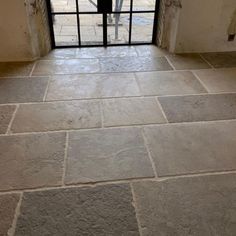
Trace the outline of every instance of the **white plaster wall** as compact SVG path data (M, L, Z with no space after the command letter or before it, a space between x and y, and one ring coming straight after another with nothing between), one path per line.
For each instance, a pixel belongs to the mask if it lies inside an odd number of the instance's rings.
M170 49L173 52L182 53L189 52L209 52L232 51L236 51L236 40L231 42L228 41L228 36L227 32L234 12L236 8L236 0L182 0L182 8L178 10L178 21L176 21L177 27L177 31L176 40L171 42Z

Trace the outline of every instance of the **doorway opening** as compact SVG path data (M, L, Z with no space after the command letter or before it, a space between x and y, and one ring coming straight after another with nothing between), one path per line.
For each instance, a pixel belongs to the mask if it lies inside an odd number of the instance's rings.
M157 22L159 6L159 0L47 0L47 4L49 17L49 23L53 48L86 47L134 45L156 44L157 34ZM112 2L112 7L108 9L111 4Z

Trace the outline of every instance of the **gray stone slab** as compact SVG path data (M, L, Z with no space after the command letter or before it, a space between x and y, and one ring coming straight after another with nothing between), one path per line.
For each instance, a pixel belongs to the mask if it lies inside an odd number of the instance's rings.
M151 164L149 160L147 150L146 150L140 129L136 128L123 128L119 129L111 129L88 131L70 132L69 139L66 175L66 184L93 182L128 179L143 177L153 177L154 175Z
M212 93L225 92L236 92L236 68L230 68L230 69L204 70L195 71L196 74L199 78L204 84L208 90L208 91Z
M34 63L32 62L0 62L0 77L15 76L29 76L31 72L34 65Z
M47 100L63 100L70 99L93 98L116 97L129 96L139 96L140 94L138 86L136 82L133 74L119 73L113 74L101 74L79 75L72 75L54 76L51 81L48 91Z
M19 200L19 195L17 194L6 194L4 195L0 195L0 234L1 236L5 236L10 235L10 233L14 217L15 213L15 210L17 206L17 204Z
M219 53L220 52L216 53L204 53L202 54L205 59L210 62L210 64L214 66L216 68L223 68L221 67L227 68L232 67L236 67L236 52L225 52Z
M104 124L105 127L128 125L154 124L157 123L166 123L166 119L165 119L158 103L155 98L124 98L120 99L107 99L102 101L103 107L102 105L103 110Z
M155 236L159 235L168 236L187 236L191 235L202 236L210 236L214 235L225 236L234 236L236 231L236 205L235 201L236 197L236 183L235 185L236 174L230 175L209 176L189 178L182 178L160 182L141 182L133 184L134 191L136 198L136 202L137 210L143 236Z
M197 54L174 54L170 55L167 55L167 57L173 65L177 70L194 69L205 69L210 68L210 67L207 62L206 62Z
M91 235L99 236L110 235L138 236L139 235L137 223L135 216L135 211L132 202L132 195L129 185L124 184L120 185L110 185L94 187L62 189L30 193L25 193L22 202L21 213L18 219L15 236L31 236L54 235L60 236Z
M202 121L223 120L236 119L236 94L218 94L204 95L184 96L160 97L158 98L161 104L169 122L187 122Z
M2 106L0 106L0 134L5 134L7 130L13 114L16 108L16 106L6 105Z
M214 122L183 124L167 125L152 127L145 127L145 133L148 141L148 145L159 176L165 176L186 174L206 172L221 171L236 170L236 161L235 157L236 153L236 121L221 121L219 122Z
M35 68L34 67L33 75L37 76L38 75L42 76L43 75L64 74L88 73L93 73L98 72L100 71L98 59L72 59L68 60L44 60L38 61Z
M30 132L50 131L61 130L78 129L83 128L92 128L101 127L101 116L100 105L99 101L69 101L67 102L41 103L35 104L29 104L21 105L18 110L12 125L11 131L15 133Z
M61 184L63 169L65 138L65 133L56 133L52 134L40 134L28 135L4 136L0 137L0 190L9 190L31 188L51 186L56 186Z
M123 58L100 58L101 70L103 72L128 72L145 71L149 71L149 70L153 71L157 70L158 71L165 71L172 70L172 68L164 57L150 58L152 57L125 57Z
M42 101L44 96L45 92L48 82L48 78L39 77L37 78L4 78L0 79L0 102L1 104L8 103L16 103L29 102L33 102Z
M140 86L142 96L143 95L170 95L193 94L197 94L206 93L206 90L204 88L192 73L190 72L184 71L186 72L146 72L136 73L136 75L138 82Z

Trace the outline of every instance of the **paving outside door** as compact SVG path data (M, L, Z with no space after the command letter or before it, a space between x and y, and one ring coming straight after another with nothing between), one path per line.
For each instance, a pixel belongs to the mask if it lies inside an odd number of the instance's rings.
M48 0L49 15L52 43L54 48L69 47L102 46L128 45L149 44L153 44L156 42L157 20L159 2L155 0ZM112 2L112 9L108 8ZM100 3L104 4L102 7Z

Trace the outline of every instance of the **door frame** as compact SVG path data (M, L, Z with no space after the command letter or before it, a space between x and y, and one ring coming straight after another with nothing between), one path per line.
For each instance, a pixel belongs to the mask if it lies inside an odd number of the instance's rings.
M111 14L128 14L130 15L129 24L129 41L128 43L118 44L108 44L107 41L107 13L89 12L80 12L79 9L79 5L78 1L80 0L75 0L76 6L76 11L74 12L53 12L51 5L51 0L46 0L47 9L48 13L48 18L50 34L51 42L51 46L53 49L60 48L71 48L94 47L98 47L121 46L144 45L157 44L158 21L159 12L160 4L160 0L155 0L155 9L153 10L144 10L134 11L133 8L133 1L135 0L130 0L130 10L128 11L112 11ZM76 15L77 22L78 44L76 45L56 45L53 23L53 18L57 15ZM84 44L81 43L80 24L80 15L89 15L92 14L103 15L103 44L88 45ZM152 40L151 42L132 42L132 37L133 15L139 13L154 13L153 25Z

